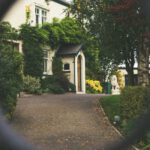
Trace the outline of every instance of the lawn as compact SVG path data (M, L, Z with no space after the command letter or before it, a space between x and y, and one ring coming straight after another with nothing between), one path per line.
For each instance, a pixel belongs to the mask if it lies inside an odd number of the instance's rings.
M99 102L101 103L98 103L102 106L106 114L112 123L114 120L114 116L116 115L120 115L120 95L112 95L114 96L110 96L102 97Z

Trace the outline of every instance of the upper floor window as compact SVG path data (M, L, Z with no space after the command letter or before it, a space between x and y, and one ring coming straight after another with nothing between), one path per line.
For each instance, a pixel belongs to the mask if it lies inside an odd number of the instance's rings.
M42 11L42 24L47 21L47 11L43 10Z
M35 10L35 19L36 25L42 24L47 21L47 10L43 9L40 7L36 7Z
M39 16L40 18L40 12L39 8L35 8L35 20L36 18L35 22L36 20L36 25L38 25L40 20Z

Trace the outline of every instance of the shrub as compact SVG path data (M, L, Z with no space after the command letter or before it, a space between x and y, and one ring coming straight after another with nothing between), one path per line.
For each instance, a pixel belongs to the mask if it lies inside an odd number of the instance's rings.
M14 112L17 101L17 95L20 91L22 86L22 67L23 65L22 60L22 56L19 52L15 51L11 46L2 45L4 44L1 42L0 43L0 81L0 104L2 107L4 113L8 118L9 120L12 116L13 112Z
M41 92L40 88L41 89L40 79L38 78L32 77L28 75L26 76L24 76L23 79L23 91L24 91L31 94L40 94Z
M48 76L45 78L41 80L41 85L43 92L55 93L56 94L61 94L65 93L65 91L59 82L59 80L58 76L57 76L52 75Z
M139 114L143 113L146 107L147 105L148 107L149 102L148 98L149 88L137 86L135 87L126 87L126 88L122 90L121 97L121 102L122 118L126 119L124 120L129 120L135 118L139 116Z
M67 77L66 77L63 75L51 75L49 76L45 77L47 78L42 79L41 83L43 91L44 92L55 93L59 94L58 93L62 94L63 93L71 91L74 92L75 90L75 86L71 83L68 81Z
M69 83L69 92L76 92L76 87L73 83Z
M102 86L101 86L99 81L95 80L86 80L86 84L87 88L86 86L87 92L88 93L101 93L102 91Z

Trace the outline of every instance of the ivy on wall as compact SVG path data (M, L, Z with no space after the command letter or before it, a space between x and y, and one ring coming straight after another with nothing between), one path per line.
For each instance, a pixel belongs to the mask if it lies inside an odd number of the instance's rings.
M44 30L37 27L32 27L28 25L22 25L20 31L20 37L23 41L23 45L24 59L24 74L26 75L30 75L34 77L42 77L43 73L43 51L42 49L43 45L47 43L48 39L47 32Z

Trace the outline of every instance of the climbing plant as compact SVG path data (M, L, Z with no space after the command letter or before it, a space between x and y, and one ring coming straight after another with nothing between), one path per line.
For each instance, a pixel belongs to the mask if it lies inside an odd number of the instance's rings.
M43 74L43 50L42 48L44 44L47 44L48 40L48 33L44 30L38 27L32 27L29 25L25 24L21 26L20 33L20 37L23 41L23 45L24 59L24 74L26 75L30 75L34 77L39 77L41 78Z

